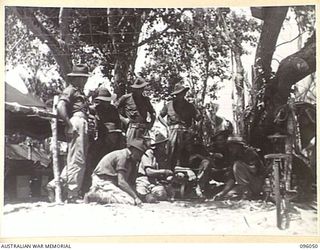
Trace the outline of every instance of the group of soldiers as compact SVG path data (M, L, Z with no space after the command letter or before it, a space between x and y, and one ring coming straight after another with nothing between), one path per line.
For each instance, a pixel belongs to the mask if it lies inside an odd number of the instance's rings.
M241 194L247 196L258 195L261 190L263 181L263 165L254 149L247 146L240 136L229 136L231 131L223 131L214 135L215 141L214 150L210 152L201 146L194 143L193 136L190 127L201 119L201 114L192 103L188 102L185 97L189 89L180 82L176 84L171 94L172 99L166 103L160 112L158 119L166 128L168 132L168 137L159 132L152 138L149 133L157 117L149 98L142 93L149 83L142 78L138 77L131 86L131 93L122 96L117 100L109 90L100 86L90 105L83 91L84 86L89 76L88 67L81 64L73 66L72 72L68 74L68 86L61 95L57 107L59 117L65 122L65 133L68 144L67 162L60 175L60 181L65 199L69 202L77 202L83 194L83 202L115 203L139 205L143 202L155 202L172 198L175 194L172 184L179 176L179 167L187 167L193 170L196 176L196 194L200 197L207 197L210 192L210 180L224 183L223 188L214 194L214 198L218 199L234 193L235 187L240 187ZM53 202L55 198L55 183L53 179L47 186L49 200ZM95 118L95 126L97 133L91 136L89 130L90 125L89 118L92 114Z

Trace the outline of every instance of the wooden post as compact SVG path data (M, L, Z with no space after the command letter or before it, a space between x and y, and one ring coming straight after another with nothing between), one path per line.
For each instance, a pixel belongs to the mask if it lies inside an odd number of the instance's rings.
M51 120L52 140L51 144L52 148L53 169L54 176L55 188L55 199L56 203L62 203L62 195L60 179L60 175L58 159L58 149L59 151L58 144L58 135L57 131L58 127L58 121L57 110L58 96L54 96L53 103L53 114L56 116Z
M291 181L292 165L293 145L294 141L293 139L295 131L295 127L294 106L291 100L289 100L289 106L287 124L287 128L288 136L286 139L285 150L289 157L288 158L286 170L285 175L287 176L285 177L286 183L286 190L291 190Z
M27 144L28 146L28 160L32 160L32 153L33 147L33 143L31 138L28 138Z

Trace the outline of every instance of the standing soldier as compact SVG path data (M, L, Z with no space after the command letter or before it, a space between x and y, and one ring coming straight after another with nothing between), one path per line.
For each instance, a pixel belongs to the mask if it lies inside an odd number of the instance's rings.
M59 117L62 118L66 126L65 129L66 138L68 143L68 148L67 163L62 172L60 178L62 182L62 191L66 194L68 202L75 202L79 195L79 191L82 184L86 166L86 162L88 145L88 111L89 105L83 91L84 86L89 76L88 67L82 64L78 64L73 66L72 72L68 74L68 79L69 85L63 92L58 103L57 108ZM49 201L53 202L55 199L55 194L54 189L55 185L54 181L49 182L47 186Z
M173 100L169 101L163 108L160 113L159 120L161 123L169 129L169 141L168 145L169 157L169 163L173 171L175 166L180 166L182 157L181 151L184 145L190 136L190 131L189 129L194 122L200 120L200 114L196 109L193 104L189 103L185 98L186 93L189 89L188 87L184 87L182 83L177 83L171 95L174 96ZM167 122L163 119L167 115Z
M132 139L137 138L143 138L153 126L156 116L155 112L150 102L149 98L144 96L143 93L144 89L149 83L144 80L144 79L139 77L135 81L133 85L131 85L132 93L127 94L120 97L116 105L119 111L121 120L126 122L128 125L128 127L126 135L127 139L128 144Z
M97 162L98 163L102 157L108 153L125 147L125 145L121 145L121 138L122 134L120 117L118 111L115 106L110 103L115 99L116 96L111 94L107 88L101 87L98 90L98 96L94 100L94 110L96 117L97 121L98 135L98 139L100 146L101 154Z

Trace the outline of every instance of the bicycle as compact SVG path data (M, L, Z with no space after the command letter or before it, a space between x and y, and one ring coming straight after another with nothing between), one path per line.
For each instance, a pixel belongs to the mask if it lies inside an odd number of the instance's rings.
M290 200L294 198L297 193L296 190L291 190L291 177L292 171L290 162L291 160L291 155L289 154L278 152L283 150L281 150L281 142L279 144L275 144L275 153L268 154L264 156L266 162L267 170L267 176L265 180L265 192L267 195L266 199L270 198L275 203L276 207L276 213L277 227L282 230L288 228L290 221L289 210ZM267 137L275 142L284 141L288 137L284 135L275 134Z

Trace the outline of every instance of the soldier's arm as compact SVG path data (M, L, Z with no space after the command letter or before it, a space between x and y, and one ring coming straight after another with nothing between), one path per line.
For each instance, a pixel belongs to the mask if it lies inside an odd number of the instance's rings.
M58 115L65 123L68 127L72 127L72 125L69 119L70 119L68 111L72 102L73 102L73 98L75 93L75 90L70 84L62 93L59 99L59 101L57 105L57 111Z
M233 179L229 179L225 184L225 185L222 191L217 194L213 197L214 200L218 198L224 197L234 186L235 185L235 181Z
M151 114L151 118L150 127L152 127L153 126L156 119L156 114L153 108L153 112Z
M71 86L68 86L63 92L57 105L57 112L59 117L63 120L66 125L65 129L65 133L67 141L69 141L72 139L76 132L75 131L70 120L68 109L70 106L73 100L73 98L75 91Z
M136 205L140 205L142 203L135 192L130 186L126 180L123 172L121 171L119 171L118 174L118 185L120 189L121 189L125 192L129 194L135 201Z
M149 123L149 127L151 128L153 126L156 119L156 113L149 99L147 99L148 109L148 111L150 115L151 121Z
M58 103L57 108L58 115L65 123L68 127L72 127L72 125L69 118L68 111L68 103L66 101L62 100L61 99Z
M202 115L200 111L196 108L194 108L195 110L194 109L195 115L195 119L196 121L200 121L202 117Z
M247 163L248 167L251 172L251 173L255 174L259 172L259 170L262 170L263 166L263 164L258 154L253 148L249 147L245 152L246 152L245 156L247 156Z
M119 112L116 110L114 111L115 119L116 127L119 128L121 127L121 120Z
M114 105L120 114L122 114L125 101L125 97L123 96L121 96L114 104Z
M114 105L118 111L119 113L119 117L121 122L126 126L127 126L129 122L129 118L125 117L123 109L124 109L125 99L124 95L123 97L122 95Z
M154 169L150 167L147 167L146 169L146 173L148 177L163 178L167 177L168 176L173 175L173 172L171 170L167 169Z
M63 120L66 125L65 130L65 134L67 142L71 141L73 138L73 137L77 135L77 133L72 124L69 118L68 113L68 103L62 100L58 102L57 108L58 116Z
M167 129L168 125L164 118L167 114L167 107L165 104L164 106L160 112L159 117L158 115L158 119L162 125L164 125Z

